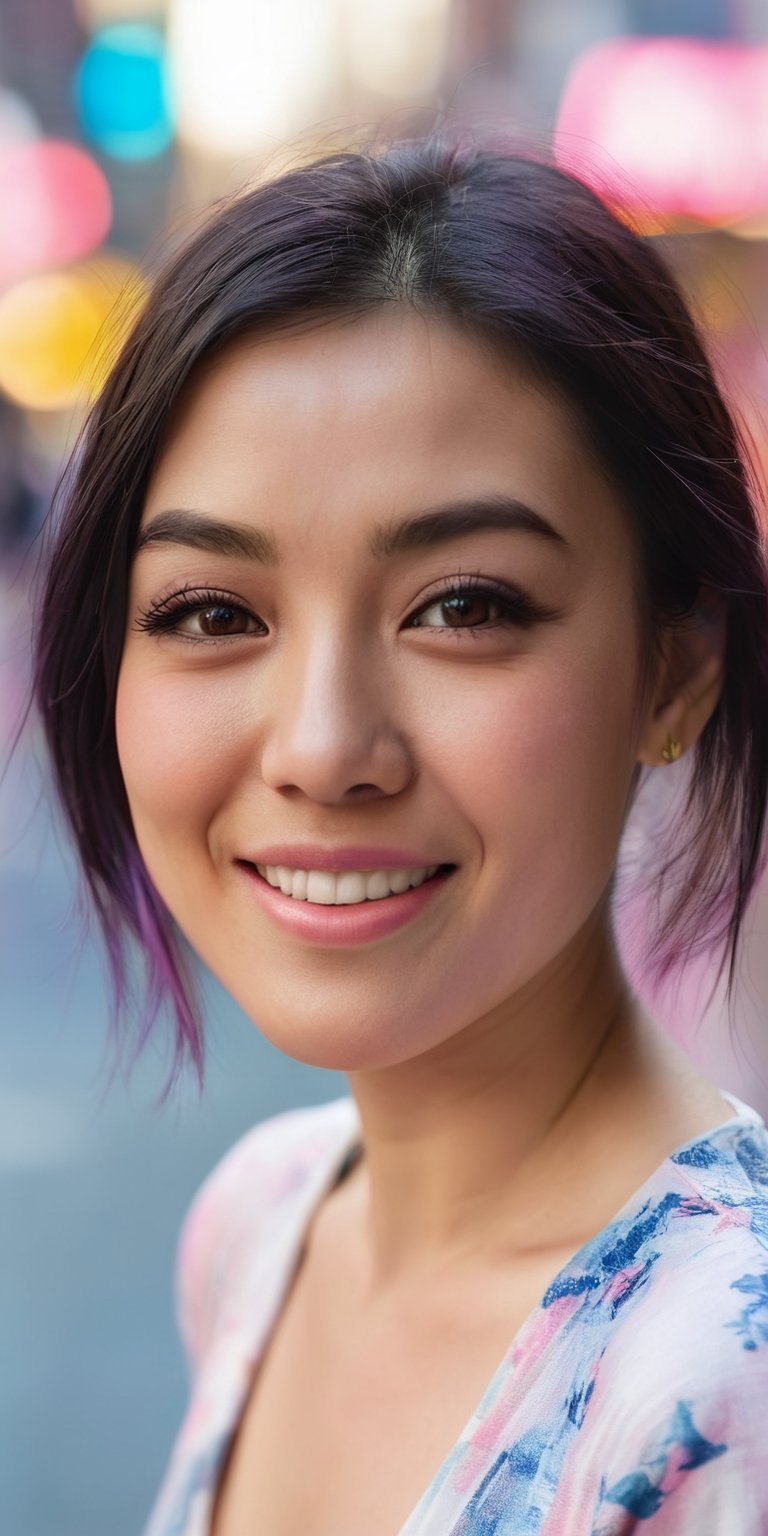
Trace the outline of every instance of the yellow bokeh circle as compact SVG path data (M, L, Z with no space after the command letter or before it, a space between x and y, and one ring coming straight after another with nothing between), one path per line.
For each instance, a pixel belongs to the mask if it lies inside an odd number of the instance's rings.
M98 393L145 296L145 287L134 265L126 257L108 254L60 271L36 275L13 285L0 296L0 388L14 403L31 410L58 410L90 402Z

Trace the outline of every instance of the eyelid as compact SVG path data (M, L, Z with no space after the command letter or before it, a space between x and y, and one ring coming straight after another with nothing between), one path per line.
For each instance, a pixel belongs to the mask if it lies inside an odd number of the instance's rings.
M186 582L179 586L169 583L167 589L161 591L160 595L151 601L146 609L139 606L139 612L152 614L165 611L178 600L184 599L198 598L202 607L207 601L210 605L216 601L227 601L242 607L247 607L245 601L235 593L212 582Z

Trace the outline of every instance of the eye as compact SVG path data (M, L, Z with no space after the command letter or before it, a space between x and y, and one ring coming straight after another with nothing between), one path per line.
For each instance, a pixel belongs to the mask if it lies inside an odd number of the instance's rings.
M173 633L187 640L204 642L236 638L242 635L266 632L265 626L239 602L225 593L186 589L161 600L142 612L141 618L136 621L136 628L152 634Z
M188 610L186 617L199 624L202 632L208 638L215 638L233 634L253 632L248 626L254 622L244 610L231 603L218 603L207 608ZM183 629L179 623L180 632L191 632Z
M412 616L409 627L440 628L456 632L486 630L503 626L527 626L546 616L545 611L523 594L510 588L473 577L463 577L451 583ZM448 623L434 625L427 621L427 616L434 611L448 617Z

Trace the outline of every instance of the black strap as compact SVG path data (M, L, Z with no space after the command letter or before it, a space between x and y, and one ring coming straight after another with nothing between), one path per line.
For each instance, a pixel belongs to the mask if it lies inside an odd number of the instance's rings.
M343 1181L356 1165L362 1155L363 1151L362 1142L357 1142L352 1146L343 1159L336 1177L334 1188Z

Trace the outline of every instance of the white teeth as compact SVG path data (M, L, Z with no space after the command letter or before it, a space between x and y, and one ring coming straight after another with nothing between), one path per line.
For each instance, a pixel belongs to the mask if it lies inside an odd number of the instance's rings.
M395 893L402 893L407 889L410 883L410 875L408 870L399 870L389 871L390 889Z
M308 871L307 894L306 899L310 902L322 904L334 904L336 897L336 878L333 873L326 871Z
M354 872L347 872L334 876L335 884L335 901L341 904L351 904L358 903L366 899L367 892L366 887L366 878L362 873Z
M271 885L294 899L329 905L356 904L366 900L378 900L420 885L437 871L438 865L410 870L403 869L367 872L343 872L291 870L287 867L256 864L257 870Z

